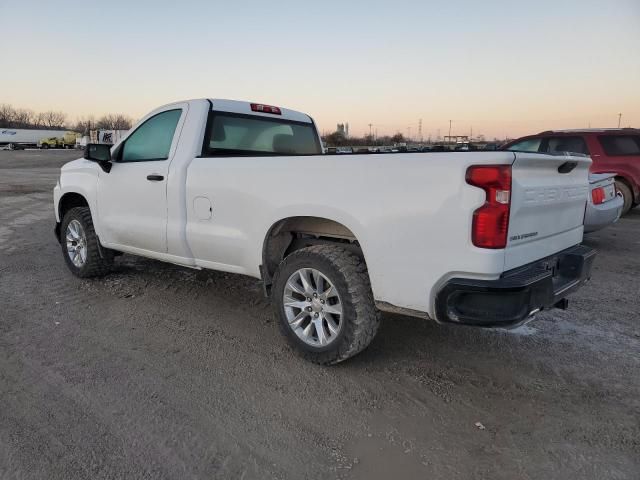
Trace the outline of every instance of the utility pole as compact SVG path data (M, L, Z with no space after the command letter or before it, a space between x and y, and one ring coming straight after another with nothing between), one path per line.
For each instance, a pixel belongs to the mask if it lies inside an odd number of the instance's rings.
M622 113L619 113L618 116L619 117L618 120L618 127L619 129L621 125L621 121Z
M451 142L451 132L452 120L449 120L449 135L448 140L450 144Z
M369 123L368 125L370 130L369 137L372 138L372 128L373 124Z
M422 134L422 119L420 119L419 121L418 134L419 140L422 144L423 139Z

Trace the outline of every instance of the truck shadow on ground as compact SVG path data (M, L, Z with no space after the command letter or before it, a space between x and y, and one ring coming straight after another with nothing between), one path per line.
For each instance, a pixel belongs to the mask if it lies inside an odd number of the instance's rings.
M119 298L128 298L161 296L172 299L171 303L178 305L189 304L193 314L184 318L185 323L192 321L204 329L209 321L212 328L226 330L230 334L238 335L258 329L257 333L246 339L249 344L256 338L266 339L274 348L286 351L287 362L298 361L302 362L280 334L277 319L270 301L264 297L260 282L251 277L215 271L197 271L138 257L124 255L117 259L115 271L93 285ZM505 361L505 351L509 360L521 349L527 349L540 341L535 327L522 327L516 331L494 330L452 325L439 325L435 321L385 313L379 331L369 348L354 358L339 365L341 369L387 369L391 362L409 363L417 367L427 363L433 366L445 363L451 366ZM217 313L221 311L234 310L231 321L220 320ZM207 319L205 312L211 312Z

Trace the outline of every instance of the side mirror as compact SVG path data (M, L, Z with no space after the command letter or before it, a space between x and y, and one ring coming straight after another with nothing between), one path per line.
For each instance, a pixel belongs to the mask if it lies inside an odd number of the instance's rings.
M100 165L104 172L109 173L111 169L111 145L103 144L87 144L84 150L84 159L96 162Z

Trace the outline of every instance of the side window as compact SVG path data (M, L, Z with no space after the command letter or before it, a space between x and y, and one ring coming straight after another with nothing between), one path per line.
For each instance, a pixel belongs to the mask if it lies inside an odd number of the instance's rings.
M579 136L563 136L559 137L550 137L546 139L546 145L543 151L547 153L561 153L568 152L589 155L589 150L583 138Z
M122 162L131 162L161 160L167 160L177 124L182 113L181 109L162 112L150 118L140 126L127 139L123 145L122 152L119 160Z
M541 138L530 139L524 140L513 145L506 149L510 151L531 152L538 152L541 142Z
M640 155L640 135L635 136L633 135L608 135L604 136L600 136L599 140L606 154L612 156L635 156Z

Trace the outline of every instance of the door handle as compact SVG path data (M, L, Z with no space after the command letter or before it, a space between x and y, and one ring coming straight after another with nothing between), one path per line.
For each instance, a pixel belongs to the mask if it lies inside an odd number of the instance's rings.
M148 181L160 181L164 180L164 176L156 174L151 174L146 177Z
M572 171L577 165L577 162L570 161L566 161L568 162L565 162L557 168L558 172L562 174L568 173Z

